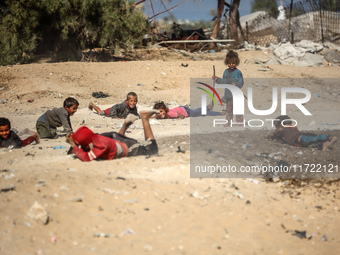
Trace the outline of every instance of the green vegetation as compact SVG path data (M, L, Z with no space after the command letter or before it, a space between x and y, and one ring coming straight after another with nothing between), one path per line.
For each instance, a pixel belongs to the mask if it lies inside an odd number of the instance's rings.
M131 7L132 1L120 0L5 0L0 3L0 65L6 65L10 64L21 63L30 58L36 51L51 51L56 54L66 51L70 52L65 60L70 59L80 58L80 52L86 48L97 47L105 47L116 48L118 43L125 44L138 44L147 31L148 25L146 18L140 9Z
M251 6L252 6L251 12L264 11L268 12L271 17L277 18L278 14L278 7L276 1L277 0L254 0L251 2Z

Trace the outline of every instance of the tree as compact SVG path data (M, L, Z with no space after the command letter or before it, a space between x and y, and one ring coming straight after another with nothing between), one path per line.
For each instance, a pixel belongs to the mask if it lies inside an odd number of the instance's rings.
M88 47L104 47L108 46L113 48L118 41L124 44L133 44L141 41L143 35L145 34L148 24L142 12L129 1L123 0L4 0L0 1L0 65L7 65L25 61L34 53L36 49L45 50L49 49L56 53L68 50L64 59L74 59L75 55L80 58L80 54L74 54Z
M224 7L224 0L218 0L217 3L218 1L217 12L217 17L212 33L212 37L216 39L217 39L218 35L218 34L220 27L221 18L223 13Z
M230 30L231 38L235 40L233 44L235 46L239 44L238 29L238 24L240 23L239 19L239 15L238 10L240 4L240 0L233 0L233 1L230 6L229 15L230 21Z
M275 18L277 18L278 14L278 8L276 0L253 0L251 3L252 9L251 7L251 12L264 11L268 12L269 15Z

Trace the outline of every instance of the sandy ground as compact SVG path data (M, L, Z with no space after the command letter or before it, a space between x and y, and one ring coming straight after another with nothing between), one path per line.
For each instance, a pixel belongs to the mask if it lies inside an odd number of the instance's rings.
M85 163L67 154L68 145L63 137L53 140L42 140L40 144L33 144L21 149L9 151L0 150L0 254L237 254L338 254L340 246L339 187L338 179L313 179L307 180L280 178L190 178L190 118L182 120L152 120L151 124L159 145L159 156L148 158L142 156L109 161L97 161ZM203 60L195 61L166 49L143 52L143 61L96 63L81 62L51 63L44 62L31 64L0 67L0 100L7 99L6 103L0 104L1 116L9 118L14 129L21 130L28 128L35 131L35 122L46 110L61 106L66 97L73 96L81 102L78 111L71 119L74 131L83 124L98 133L118 130L123 120L102 117L88 110L87 106L90 100L104 109L122 101L128 92L133 91L139 95L138 110L151 108L155 100L163 100L173 107L190 103L190 78L210 78L215 65L217 75L222 77L224 53L206 54L201 56ZM340 68L336 66L302 67L271 65L272 71L257 71L262 67L254 63L254 58L269 59L271 52L247 51L240 53L241 63L239 67L247 79L243 91L252 86L256 94L254 106L270 107L272 82L267 79L285 79L274 83L276 87L289 85L308 89L311 93L311 99L306 106L314 116L306 117L296 108L288 108L288 115L299 120L299 129L340 136L339 87ZM315 163L339 165L339 142L332 151L323 152L313 148L298 148L259 138L273 129L268 124L258 129L243 127L228 129L221 127L217 128L218 138L212 133L210 139L217 139L213 146L197 148L191 158L207 157L210 162L222 161L237 166L258 164L264 162L275 163L280 160L293 164ZM140 119L127 134L139 140L144 140ZM108 98L95 99L91 93L100 91L109 94ZM281 115L279 107L269 118ZM186 153L177 153L179 145ZM246 112L245 119L255 118ZM197 144L200 139L196 137L193 144ZM271 153L278 157L266 157ZM215 110L223 109L216 106Z

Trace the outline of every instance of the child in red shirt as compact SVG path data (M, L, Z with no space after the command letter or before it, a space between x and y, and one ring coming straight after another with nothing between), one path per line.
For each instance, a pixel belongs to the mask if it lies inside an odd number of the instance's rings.
M121 129L118 133L114 132L110 132L101 134L96 134L86 127L80 127L73 135L67 135L66 141L73 146L72 152L82 161L90 161L98 158L108 160L129 156L148 155L158 154L158 147L150 126L149 119L153 114L158 113L158 111L153 110L151 111L144 111L140 113L141 119L143 124L145 140L150 143L147 145L141 145L135 140L124 135L127 129L138 117L132 114L128 115Z

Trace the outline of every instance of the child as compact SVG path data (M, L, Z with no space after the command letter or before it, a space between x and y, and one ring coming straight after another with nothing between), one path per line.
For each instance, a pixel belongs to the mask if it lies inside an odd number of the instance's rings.
M78 109L79 103L76 99L70 97L66 99L63 104L63 107L59 108L54 108L53 110L49 110L45 113L37 120L36 127L38 133L41 138L45 138L56 139L58 138L57 129L55 128L63 126L65 133L69 134L73 132L70 120L70 116L74 115Z
M41 142L40 141L39 136L37 133L30 131L27 129L20 133L25 134L30 134L30 136L23 140L21 140L19 136L14 132L11 129L11 125L10 121L6 118L0 118L0 147L6 147L13 146L13 148L20 148L32 143L34 140L37 143Z
M110 108L107 109L103 111L97 106L90 102L89 107L90 110L94 110L101 115L102 115L114 118L126 118L128 114L133 114L137 116L138 116L137 108L136 105L138 100L137 95L135 92L129 92L127 95L127 99L121 103L120 104L116 104Z
M201 108L198 108L193 110L186 106L181 106L170 109L168 109L168 108L163 101L159 101L154 105L153 109L159 110L160 113L156 115L156 118L159 119L178 118L183 119L187 117L194 117L201 116ZM207 116L217 116L222 114L219 112L214 111L210 111L212 107L211 108L211 105L207 106Z
M297 126L293 126L290 118L286 115L281 115L274 120L274 124L276 128L275 132L267 136L267 138L274 139L280 139L284 142L291 145L301 147L301 146L306 147L310 145L315 143L319 143L319 149L326 151L333 148L336 141L337 141L337 137L332 136L328 135L317 135L310 133L303 133L298 130Z
M229 84L239 87L237 88L242 88L244 84L242 73L239 69L235 68L239 65L240 61L240 60L237 53L233 51L229 51L226 56L224 64L225 63L228 67L229 68L225 70L223 74L223 78L222 79L215 76L211 77L216 80L216 83L221 84ZM233 98L232 94L229 89L225 89L225 93L223 98L222 99L223 102L226 103L226 118L227 122L226 126L230 126L233 118ZM236 115L236 122L239 123L243 122L243 115Z
M144 111L140 113L140 116L143 124L145 140L151 144L147 145L140 145L136 140L129 138L124 135L127 129L138 117L130 113L125 120L123 125L119 133L112 132L101 134L94 134L91 130L84 126L80 127L76 132L71 135L67 135L66 141L73 147L72 151L81 161L90 161L98 158L108 160L129 156L148 155L158 154L158 147L150 126L149 119L153 114L158 113L158 111L153 110L151 111Z

